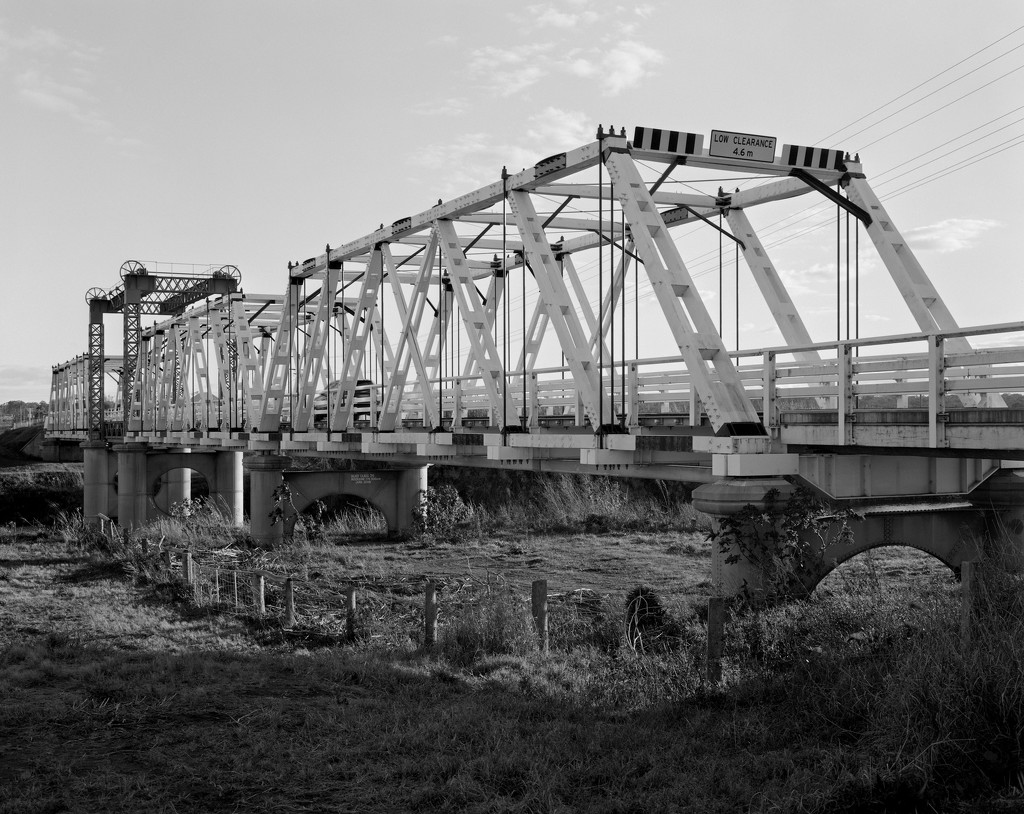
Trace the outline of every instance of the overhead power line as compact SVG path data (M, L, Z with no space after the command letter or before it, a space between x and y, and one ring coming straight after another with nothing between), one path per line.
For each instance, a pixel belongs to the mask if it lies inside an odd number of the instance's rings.
M857 119L820 139L819 142L823 142L851 127L855 126L860 122L896 102L954 69L1020 31L1024 29L1024 24L1013 30L932 76ZM901 107L899 112L910 106Z

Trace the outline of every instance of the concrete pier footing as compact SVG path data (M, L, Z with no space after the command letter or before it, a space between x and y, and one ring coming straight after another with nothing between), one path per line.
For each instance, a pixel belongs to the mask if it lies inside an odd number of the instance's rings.
M284 483L284 469L290 462L289 458L274 454L257 454L245 462L250 475L250 535L258 546L265 548L272 548L279 545L283 541L285 524L283 517L276 522L271 516L275 503L274 492Z
M82 444L84 471L83 515L86 522L98 526L100 515L112 517L117 515L117 495L114 479L116 472L116 458L113 459L104 441L87 441Z
M702 484L693 491L692 499L694 508L711 516L717 527L721 520L742 510L749 504L763 510L767 507L766 500L771 492L777 505L783 504L796 489L792 484L781 478L735 478L723 479L709 484ZM713 544L712 561L712 583L714 595L732 597L746 593L756 595L764 590L764 571L759 565L751 560L736 542L725 545Z
M190 497L193 471L200 474L208 481L210 501L236 525L244 523L243 454L240 450L197 451L184 448L155 447L137 442L109 445L103 441L92 441L81 444L85 463L84 516L88 522L98 523L101 515L116 520L123 529L138 528L160 516L172 513L174 507ZM258 453L244 460L244 469L249 471L251 536L258 545L269 548L280 544L294 520L294 513L329 495L346 494L364 498L383 513L391 532L405 532L412 526L419 497L427 485L427 466L367 471L285 471L292 459L278 454ZM276 501L274 493L286 480L292 488L292 501L278 521L271 517Z
M210 498L218 508L227 513L233 525L240 525L244 522L243 501L243 455L241 451L230 450L216 453L214 481L210 485Z

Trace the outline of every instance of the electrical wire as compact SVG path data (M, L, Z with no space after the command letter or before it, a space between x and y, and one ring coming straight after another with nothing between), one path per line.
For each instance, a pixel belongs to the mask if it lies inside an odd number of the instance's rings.
M854 121L823 137L819 141L825 141L837 135L849 127L855 126L866 118L896 102L966 62L974 57L1024 29L1024 25L1022 25L962 59L924 81L897 96Z

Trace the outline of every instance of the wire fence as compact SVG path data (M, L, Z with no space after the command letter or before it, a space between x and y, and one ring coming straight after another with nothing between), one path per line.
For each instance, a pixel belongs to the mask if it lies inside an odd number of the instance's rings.
M394 603L375 597L372 591L361 592L356 585L349 585L340 591L293 575L246 567L236 563L240 553L232 548L201 552L209 559L203 560L195 549L166 543L161 539L154 551L146 538L140 538L142 556L151 560L155 558L167 573L184 583L189 600L199 607L207 607L262 620L276 620L284 630L312 627L336 631L351 640L356 639L360 611L382 616L389 605L394 618ZM470 580L454 578L449 580L426 580L422 590L423 603L415 611L407 605L407 613L396 614L421 628L423 645L432 646L437 640L438 600L439 586L452 599L468 591ZM532 585L531 607L540 649L546 652L548 647L548 597L546 580L537 580ZM101 515L101 532L109 539L125 542L116 524ZM417 589L407 584L374 587L408 595Z

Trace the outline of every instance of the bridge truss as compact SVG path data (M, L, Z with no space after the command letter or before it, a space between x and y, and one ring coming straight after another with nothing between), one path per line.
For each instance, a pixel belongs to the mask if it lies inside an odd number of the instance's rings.
M799 477L837 500L963 495L1024 455L1024 412L1006 406L1003 395L1024 393L1024 323L961 329L870 185L859 161L841 151L788 145L769 160L715 156L700 134L637 127L632 136L599 128L596 140L450 200L290 266L283 294L204 291L188 309L179 293L162 321L142 330L133 312L134 346L125 345L121 439L170 446L219 448L420 464L431 462L707 482L724 477ZM822 196L850 215L874 248L919 328L914 334L815 342L747 212L801 195ZM687 226L716 230L740 257L783 342L768 348L730 350L678 246ZM95 402L85 429L70 392L80 393L81 364L55 367L50 436L76 439L98 425ZM674 181L689 169L758 178L758 186L706 192ZM642 335L661 336L655 353L641 353Z

